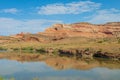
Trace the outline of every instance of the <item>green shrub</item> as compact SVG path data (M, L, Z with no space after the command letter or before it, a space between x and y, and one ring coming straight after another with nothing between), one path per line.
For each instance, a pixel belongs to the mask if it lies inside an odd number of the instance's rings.
M91 49L87 48L86 47L85 51L89 51Z
M31 47L23 47L25 48L21 48L21 50L33 50L33 48Z
M58 49L55 49L53 52L54 55L58 55Z
M103 41L99 41L96 43L103 43Z
M31 47L24 47L20 49L23 51L21 52L25 52L32 53L35 51L32 50L35 50Z
M35 52L42 53L46 53L46 50L44 48L40 48L35 50L37 51Z
M18 51L20 49L18 48L13 48L14 51Z
M31 53L33 52L33 48L31 47L25 47L21 48L13 48L13 51L19 51Z

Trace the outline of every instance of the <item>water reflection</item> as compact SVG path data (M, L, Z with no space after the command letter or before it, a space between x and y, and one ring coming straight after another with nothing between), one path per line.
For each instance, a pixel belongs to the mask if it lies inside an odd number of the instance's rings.
M99 63L96 59L96 61L89 62L89 60L87 61L79 60L81 61L75 61L72 59L62 59L59 60L58 58L54 59L55 58L51 58L40 62L20 62L13 60L1 59L0 62L0 76L5 77L3 78L8 79L14 76L15 80L119 80L120 78L119 73L120 75L120 65L115 63L116 62L109 63L108 61L102 62L104 61L99 61ZM60 67L62 64L62 68ZM63 60L65 61L63 62L62 60ZM111 66L113 67L108 67ZM65 62L66 60L66 64ZM113 65L114 63L114 67ZM89 67L86 67L87 66Z

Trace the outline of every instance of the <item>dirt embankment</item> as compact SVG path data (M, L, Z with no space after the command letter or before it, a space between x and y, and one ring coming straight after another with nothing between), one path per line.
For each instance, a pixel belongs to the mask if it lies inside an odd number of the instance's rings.
M72 56L80 58L91 58L95 57L100 58L111 59L116 60L120 60L120 54L109 53L107 52L98 51L94 51L87 49L83 50L75 49L70 49L66 50L62 49L64 50L59 50L59 55L64 56Z
M26 59L29 60L41 57L39 54L40 54L45 57L46 56L57 56L55 55L59 56L63 56L71 58L72 57L80 59L86 59L101 58L115 60L120 60L120 54L118 53L113 53L105 52L98 50L90 49L88 48L84 49L70 48L64 49L60 48L62 49L52 48L42 48L38 49L28 48L25 48L21 49L14 49L10 51L8 49L8 54L6 50L5 55L1 53L0 56L1 57L5 57L12 58L10 57L14 58L18 57L24 59L22 60ZM14 56L10 56L11 53L14 53ZM23 53L31 53L31 55L25 54Z

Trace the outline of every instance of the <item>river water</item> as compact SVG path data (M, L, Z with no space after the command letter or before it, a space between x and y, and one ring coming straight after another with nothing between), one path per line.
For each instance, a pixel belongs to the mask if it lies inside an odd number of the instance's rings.
M78 69L73 68L61 69L57 69L46 64L47 63L42 61L36 62L20 62L13 60L4 59L0 59L0 76L1 76L0 80L120 80L120 68L118 67L112 68L113 65L110 64L109 66L112 66L108 68L109 67L102 67L98 66L86 69L80 69L76 68ZM119 67L119 64L118 65Z

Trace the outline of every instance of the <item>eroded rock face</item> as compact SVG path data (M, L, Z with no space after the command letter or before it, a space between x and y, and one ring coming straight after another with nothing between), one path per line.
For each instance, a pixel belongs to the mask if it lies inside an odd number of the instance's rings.
M32 41L43 42L47 43L45 42L55 41L70 37L79 37L94 38L103 38L110 37L119 38L120 36L120 22L114 22L103 24L101 24L97 25L83 22L82 23L66 24L55 24L51 27L47 28L44 32L40 32L37 34L24 33L22 32L18 34L10 36L10 37L15 39L19 41ZM0 43L6 42L6 41L1 39Z
M21 33L11 36L10 37L17 39L19 39L19 41L27 41L25 42L33 41L36 42L34 41L39 42L45 42L45 39L41 37L37 36L35 36L29 33L25 33L21 32Z
M63 36L64 37L84 37L93 38L97 38L112 37L120 37L120 22L112 22L114 23L109 23L97 25L88 23L82 23L66 24L56 24L51 27L46 29L43 33L40 34L44 35L51 36L57 37L55 36L59 37Z

